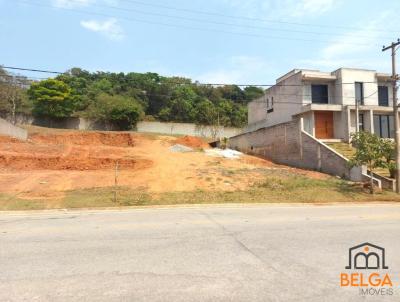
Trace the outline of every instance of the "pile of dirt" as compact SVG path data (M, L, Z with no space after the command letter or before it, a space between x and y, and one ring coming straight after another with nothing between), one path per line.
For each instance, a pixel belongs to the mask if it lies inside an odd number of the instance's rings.
M20 155L0 155L0 167L4 167L21 170L76 170L80 171L87 170L91 170L114 169L118 161L119 168L123 169L138 170L147 168L152 165L152 161L145 159L129 159L95 158L87 157L89 158L69 156L65 157L61 156L36 156L36 157Z
M110 132L106 133L100 132L60 132L62 133L39 134L33 134L29 136L30 141L35 143L46 144L62 144L85 145L103 145L123 147L127 147L134 146L136 138L134 134L128 133L114 133Z
M208 143L202 139L198 137L188 136L184 136L179 138L174 141L174 144L178 144L193 148L208 148L210 147Z
M23 141L5 136L0 136L0 168L15 170L75 170L79 171L88 170L98 170L111 169L115 167L117 160L122 169L136 170L150 167L154 162L136 155L135 148L131 148L136 144L136 140L141 140L139 136L128 133L76 132L67 132L40 134L33 134L28 141Z

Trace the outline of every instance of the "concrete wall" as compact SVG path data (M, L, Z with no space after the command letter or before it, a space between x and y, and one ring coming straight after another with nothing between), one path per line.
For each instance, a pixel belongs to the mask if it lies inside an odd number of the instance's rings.
M205 126L192 123L172 123L150 122L143 121L138 123L135 129L140 132L145 132L166 134L175 135L189 135L213 138L224 137L229 137L237 135L243 132L243 128ZM91 121L87 119L75 117L59 119L43 118L39 118L28 115L19 114L17 117L17 123L22 124L30 124L43 127L67 129L84 130L120 130L115 125L96 122Z
M273 86L266 90L265 95L262 97L249 103L248 108L248 124L250 125L264 121L266 126L270 126L285 122L292 120L292 115L301 111L303 99L302 75L301 71L293 71L292 73L277 80L277 85ZM267 113L267 109L273 109L273 112ZM268 108L267 104L268 102L270 105ZM273 100L273 107L272 104L272 98Z
M229 146L234 149L247 153L258 155L266 158L278 163L285 164L301 168L316 170L329 174L357 181L361 181L361 168L356 168L350 169L348 166L348 160L331 148L314 138L302 129L302 120L298 119L270 127L259 129L255 131L243 134L230 138L229 142Z
M139 132L161 133L165 134L178 135L187 135L205 137L213 138L224 137L231 137L239 134L243 132L242 128L219 127L198 125L191 123L172 123L152 122L148 122L144 121L137 124L136 129Z
M336 86L340 87L340 90L337 90L338 95L342 100L343 105L355 105L355 85L352 83L359 82L363 82L364 90L364 104L378 106L378 85L387 86L389 93L389 106L392 106L392 85L390 82L386 82L378 81L377 72L373 70L367 70L346 68L342 68L334 72L337 77Z
M28 136L28 134L26 130L15 126L7 121L1 118L0 119L0 135L5 135L14 137L22 140L26 140Z

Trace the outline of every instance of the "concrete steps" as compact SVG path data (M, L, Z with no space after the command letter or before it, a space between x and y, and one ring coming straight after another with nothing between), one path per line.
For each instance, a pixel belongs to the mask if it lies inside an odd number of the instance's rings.
M349 159L353 156L355 152L355 148L353 148L350 144L341 142L335 142L331 143L327 142L328 143L324 143L342 155L348 159Z
M327 145L345 157L349 159L353 156L356 150L356 149L351 146L350 144L341 142L340 143L336 142L334 143L326 143ZM387 168L378 168L374 170L374 173L378 174L385 177L390 178L390 174Z

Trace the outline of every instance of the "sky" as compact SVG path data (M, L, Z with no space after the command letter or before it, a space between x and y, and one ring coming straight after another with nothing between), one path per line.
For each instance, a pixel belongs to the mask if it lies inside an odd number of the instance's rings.
M400 38L399 0L246 0L45 0L0 0L0 65L60 71L65 71L73 67L79 67L91 71L132 72L155 72L167 76L185 76L204 83L261 84L273 84L278 77L295 68L315 69L323 71L332 71L342 67L373 69L382 72L391 72L391 61L389 52L382 52L382 46ZM45 77L50 75L28 72L20 72L29 76Z

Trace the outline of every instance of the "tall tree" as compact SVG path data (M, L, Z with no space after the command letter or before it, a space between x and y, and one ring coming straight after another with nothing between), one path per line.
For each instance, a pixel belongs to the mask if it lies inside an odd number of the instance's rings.
M53 79L49 79L36 83L32 84L28 91L29 98L33 101L34 109L33 107L33 112L35 115L59 118L68 117L73 113L75 109L75 105L72 97L71 96L71 88L65 83L61 81Z

